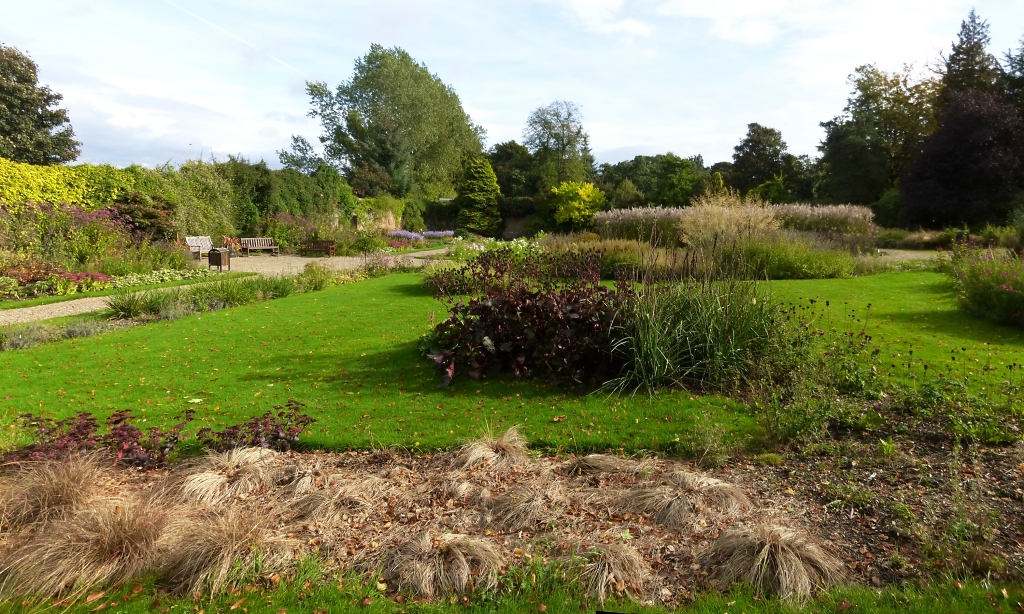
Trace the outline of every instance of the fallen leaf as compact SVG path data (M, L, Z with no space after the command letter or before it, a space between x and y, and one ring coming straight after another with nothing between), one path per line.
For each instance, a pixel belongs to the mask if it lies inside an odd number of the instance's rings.
M367 597L363 599L362 604L364 606L369 606L373 604L372 600L368 597Z
M96 607L91 610L92 611L99 611L104 609L108 606L107 605L106 603L101 603Z
M552 422L559 422L564 421L568 418L567 417L566 415L559 415L561 416L557 416L552 419Z
M540 604L538 608L540 612L544 612L547 610L547 606L544 604Z
M101 598L106 594L102 590L101 592L95 593L87 596L86 603L91 603Z
M845 599L842 603L837 606L836 611L841 612L851 608L852 605L849 599Z
M377 582L376 586L379 591L386 591L387 589L387 584L383 582Z
M247 597L243 597L236 602L232 605L230 606L230 610L234 610L237 609L243 605L247 601Z

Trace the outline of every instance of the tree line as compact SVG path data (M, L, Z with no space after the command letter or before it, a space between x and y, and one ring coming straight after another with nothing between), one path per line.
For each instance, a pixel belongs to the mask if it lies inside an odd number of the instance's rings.
M989 25L971 10L949 51L923 76L909 66L891 73L870 64L856 68L849 78L852 91L841 114L820 124L825 132L816 157L792 154L778 129L751 122L729 161L706 165L701 156L683 157L668 153L597 166L578 105L564 100L537 107L526 120L521 143L511 139L484 149L485 130L471 121L454 89L403 50L375 45L355 63L352 78L334 87L324 82L309 82L310 116L321 121L320 147L296 135L288 148L277 153L285 171L272 171L263 163L232 157L219 168L245 202L237 206L239 227L280 209L281 190L300 191L298 176L323 179L335 172L346 189L359 198L390 198L403 202L403 225L410 229L457 226L485 234L496 234L505 220L518 221L526 229L579 227L598 208L688 205L702 195L730 192L764 201L871 204L881 224L936 228L952 225L1003 224L1024 203L1024 43L999 58L990 52ZM35 63L15 49L0 45L0 157L37 164L59 164L74 161L80 150L59 94L37 84Z

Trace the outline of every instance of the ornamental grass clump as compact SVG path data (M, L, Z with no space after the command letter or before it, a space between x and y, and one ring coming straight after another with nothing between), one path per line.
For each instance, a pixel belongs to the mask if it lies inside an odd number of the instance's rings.
M777 595L784 601L803 603L815 592L838 584L844 577L843 565L835 556L825 550L807 533L783 526L763 523L744 529L731 529L722 534L699 559L701 566L708 570L710 580L719 588L724 589L737 582L749 582L759 594Z
M65 520L53 523L38 531L22 546L0 561L3 593L10 595L34 594L52 596L66 594L72 598L82 595L89 590L126 582L137 577L154 566L157 557L159 540L169 516L165 510L133 500L111 500L95 504Z
M984 249L961 243L954 247L950 260L943 267L953 280L956 287L960 307L969 314L989 320L998 324L1024 327L1024 254L996 248Z
M877 229L874 224L874 215L870 207L853 205L814 205L793 203L771 205L768 209L778 220L783 228L832 234L873 234Z

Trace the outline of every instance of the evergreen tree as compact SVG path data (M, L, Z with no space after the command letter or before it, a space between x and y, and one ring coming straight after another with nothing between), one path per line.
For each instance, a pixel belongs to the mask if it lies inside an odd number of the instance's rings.
M457 218L457 227L485 236L495 236L501 224L501 216L498 204L500 190L496 176L488 160L482 157L474 157L467 161L463 174L457 185L457 196L454 203L458 211Z
M991 91L995 88L1000 75L1000 67L996 58L986 50L990 42L989 27L987 21L980 19L972 8L966 20L962 22L957 41L952 46L949 56L942 58L941 96L940 101L943 105L949 102L951 93L969 90Z
M0 157L19 162L42 165L59 164L76 160L80 152L81 143L74 139L74 132L70 124L67 110L56 107L63 97L46 86L38 85L37 64L17 49L0 44Z
M1024 37L1020 42L1020 47L1016 52L1010 51L1006 52L1001 75L1001 90L1008 101L1017 107L1018 111L1024 116Z

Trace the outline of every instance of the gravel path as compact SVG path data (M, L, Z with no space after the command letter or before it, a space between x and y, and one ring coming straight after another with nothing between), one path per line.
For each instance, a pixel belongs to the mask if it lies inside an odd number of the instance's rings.
M231 272L251 272L267 275L295 275L301 272L308 262L320 262L336 270L349 270L363 265L365 259L358 257L310 258L287 255L281 256L256 255L245 257L236 257L231 259ZM0 326L25 323L49 319L83 314L102 310L106 308L105 297L86 298L16 309L0 310ZM446 249L438 249L410 254L414 265L421 266L427 262L426 257L444 253Z

